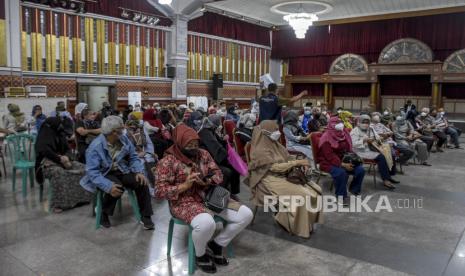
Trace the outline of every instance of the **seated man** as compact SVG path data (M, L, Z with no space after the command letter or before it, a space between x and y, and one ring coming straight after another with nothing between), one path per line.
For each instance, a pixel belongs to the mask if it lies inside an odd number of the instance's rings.
M86 163L85 154L88 147L91 143L100 133L100 124L95 119L95 114L87 108L82 111L81 116L81 120L77 121L75 128L76 128L75 133L77 142L78 156L78 161L84 164Z
M381 122L380 114L375 112L372 118L372 122L371 126L375 132L380 138L384 142L388 143L392 148L400 153L399 159L400 165L407 165L408 160L412 158L415 154L414 150L407 146L402 144L398 144L393 140L394 132L386 126ZM394 151L393 156L394 158L398 158Z
M136 195L141 215L141 222L146 230L150 230L154 229L154 225L151 219L152 212L151 199L149 191L148 182L144 175L144 167L136 152L135 148L127 136L123 133L124 127L123 121L120 117L111 115L102 120L101 133L90 145L86 153L86 175L81 179L80 183L82 187L91 192L95 192L97 188L105 192L103 199L103 209L101 221L101 225L107 228L111 226L109 216L113 215L114 209L117 201L124 192L124 187L134 190Z
M457 149L461 149L459 139L460 134L461 136L461 130L449 124L449 122L445 114L444 108L439 108L437 111L433 110L431 111L432 115L435 119L435 123L441 131L450 136L450 140L455 147Z
M447 142L447 137L445 133L440 131L434 121L436 120L431 116L429 108L423 108L421 113L415 119L418 127L417 131L424 135L420 139L424 141L424 142L428 144L428 149L431 150L432 145L434 142L434 137L437 137L436 150L438 152L444 152L441 148L443 144Z

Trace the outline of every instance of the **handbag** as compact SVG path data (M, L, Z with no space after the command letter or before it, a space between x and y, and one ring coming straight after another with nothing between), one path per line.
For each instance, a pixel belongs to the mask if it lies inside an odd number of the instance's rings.
M205 194L204 203L207 208L216 213L220 213L221 212L227 207L230 197L230 193L228 190L221 186L216 185L214 186L210 186L206 192Z
M345 163L349 163L356 167L362 164L363 162L362 158L356 154L352 152L349 152L343 155L342 162Z
M247 176L248 174L248 169L247 165L242 159L232 146L231 146L228 141L227 146L228 160L230 165L241 175L243 176Z
M286 179L289 182L294 183L292 184L305 185L307 182L307 178L303 170L302 166L294 166L287 172Z

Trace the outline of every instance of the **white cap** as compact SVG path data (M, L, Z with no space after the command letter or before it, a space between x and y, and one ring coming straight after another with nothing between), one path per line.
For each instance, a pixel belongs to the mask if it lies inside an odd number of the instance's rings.
M180 107L179 108L183 109L187 109L187 105L186 104L182 104L178 106Z

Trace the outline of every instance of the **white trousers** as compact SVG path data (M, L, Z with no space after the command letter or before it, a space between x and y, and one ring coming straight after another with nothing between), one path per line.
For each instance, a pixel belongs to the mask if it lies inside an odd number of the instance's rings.
M238 234L250 224L253 218L253 212L246 206L242 205L237 211L229 209L225 209L220 213L215 215L222 217L228 222L226 226L214 239L217 244L225 248L231 241ZM216 224L213 218L213 216L208 213L201 213L193 218L191 222L193 229L192 236L196 254L199 257L205 254L207 244L212 238L216 229Z

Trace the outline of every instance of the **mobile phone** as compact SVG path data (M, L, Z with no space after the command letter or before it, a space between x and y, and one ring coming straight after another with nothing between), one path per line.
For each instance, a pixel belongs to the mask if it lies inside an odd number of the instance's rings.
M214 175L214 173L210 173L208 174L205 176L204 176L202 180L205 182L209 179L213 177Z

